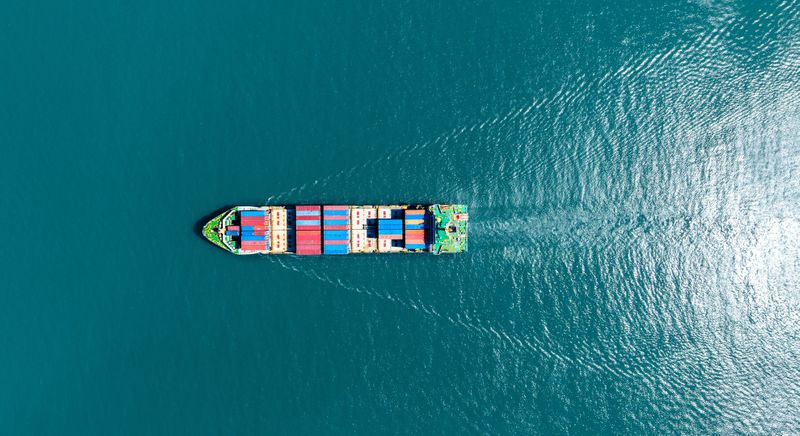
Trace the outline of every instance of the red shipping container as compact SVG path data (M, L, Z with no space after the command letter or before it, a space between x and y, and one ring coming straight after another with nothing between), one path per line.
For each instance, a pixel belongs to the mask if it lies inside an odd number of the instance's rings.
M325 240L324 243L326 245L348 245L350 241L346 240Z
M296 208L296 210L306 210L306 211L310 210L314 210L318 211L320 210L320 206L318 205L298 205L294 208Z
M262 228L266 227L266 223L262 220L257 220L259 221L240 221L240 225L243 226L247 226L262 227Z
M327 230L347 230L350 228L346 225L326 225L323 227Z
M320 230L320 226L316 225L313 226L297 225L296 228L297 231L316 231Z
M403 239L402 235L379 235L379 239L386 240L401 240Z
M300 231L296 233L297 240L298 239L315 239L313 238L320 239L321 237L321 232L319 231Z
M229 225L231 226L227 226L227 230L236 231L240 230L240 227L236 225Z
M296 252L297 254L302 255L315 255L322 254L322 251L321 247L320 247L298 246Z

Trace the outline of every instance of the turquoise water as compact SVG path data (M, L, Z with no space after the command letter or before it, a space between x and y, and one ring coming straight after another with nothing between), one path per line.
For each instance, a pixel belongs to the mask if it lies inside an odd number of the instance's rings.
M800 7L797 1L583 2L310 2L294 5L253 2L11 2L0 19L0 138L4 163L0 178L5 249L0 254L0 424L4 435L89 434L322 434L799 433L800 425ZM461 256L373 256L338 258L239 258L227 254L199 238L196 225L207 215L233 204L313 202L357 203L401 200L463 202L471 206L471 252Z

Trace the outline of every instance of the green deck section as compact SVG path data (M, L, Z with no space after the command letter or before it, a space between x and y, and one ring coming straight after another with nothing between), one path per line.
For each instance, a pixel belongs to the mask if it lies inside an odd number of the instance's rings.
M467 251L468 245L467 225L468 223L468 209L466 205L455 204L453 205L434 205L430 207L431 212L433 216L433 245L431 250L434 254L447 253L457 253Z
M203 230L203 234L208 240L226 251L230 251L222 242L220 239L221 235L217 231L220 227L220 222L223 218L228 212L227 210L219 215L213 218L204 225Z

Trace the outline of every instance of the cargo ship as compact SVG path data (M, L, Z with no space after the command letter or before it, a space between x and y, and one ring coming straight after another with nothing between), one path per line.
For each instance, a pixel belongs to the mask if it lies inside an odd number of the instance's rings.
M233 207L208 221L203 228L203 234L209 241L225 250L238 255L272 254L317 255L340 255L370 253L458 253L467 251L468 243L467 227L469 218L467 206L459 204L442 204L410 205L401 204L397 205L304 205L282 206L239 206Z

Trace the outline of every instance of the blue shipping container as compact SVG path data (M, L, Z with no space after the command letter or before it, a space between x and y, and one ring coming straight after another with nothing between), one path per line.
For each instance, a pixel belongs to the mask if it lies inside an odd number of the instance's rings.
M240 215L243 216L265 216L266 212L262 210L257 211L253 211L251 210L249 211L240 211Z
M384 228L380 228L379 230L379 234L384 235L395 235L402 234L402 229L400 228L395 229L391 228L388 229Z
M325 216L346 216L350 213L349 212L348 210L326 210L323 212Z
M229 236L238 236L239 234L239 232L237 231L226 231L226 235Z
M324 222L325 225L346 225L348 224L348 220L329 220L328 219L324 220Z
M242 235L241 238L244 241L264 241L266 240L266 236L243 235Z
M296 212L296 216L315 216L315 217L320 215L320 212L317 210L297 210Z
M320 225L321 220L302 220L298 219L297 221L296 219L296 225Z
M344 230L327 230L323 232L324 236L324 239L329 240L344 240L348 239L348 231Z
M406 244L405 247L407 249L425 249L425 245L423 244Z
M402 220L379 220L378 223L378 227L381 228L402 228L403 222L402 224Z
M416 230L425 229L424 224L407 224L405 227L406 229L411 230Z

